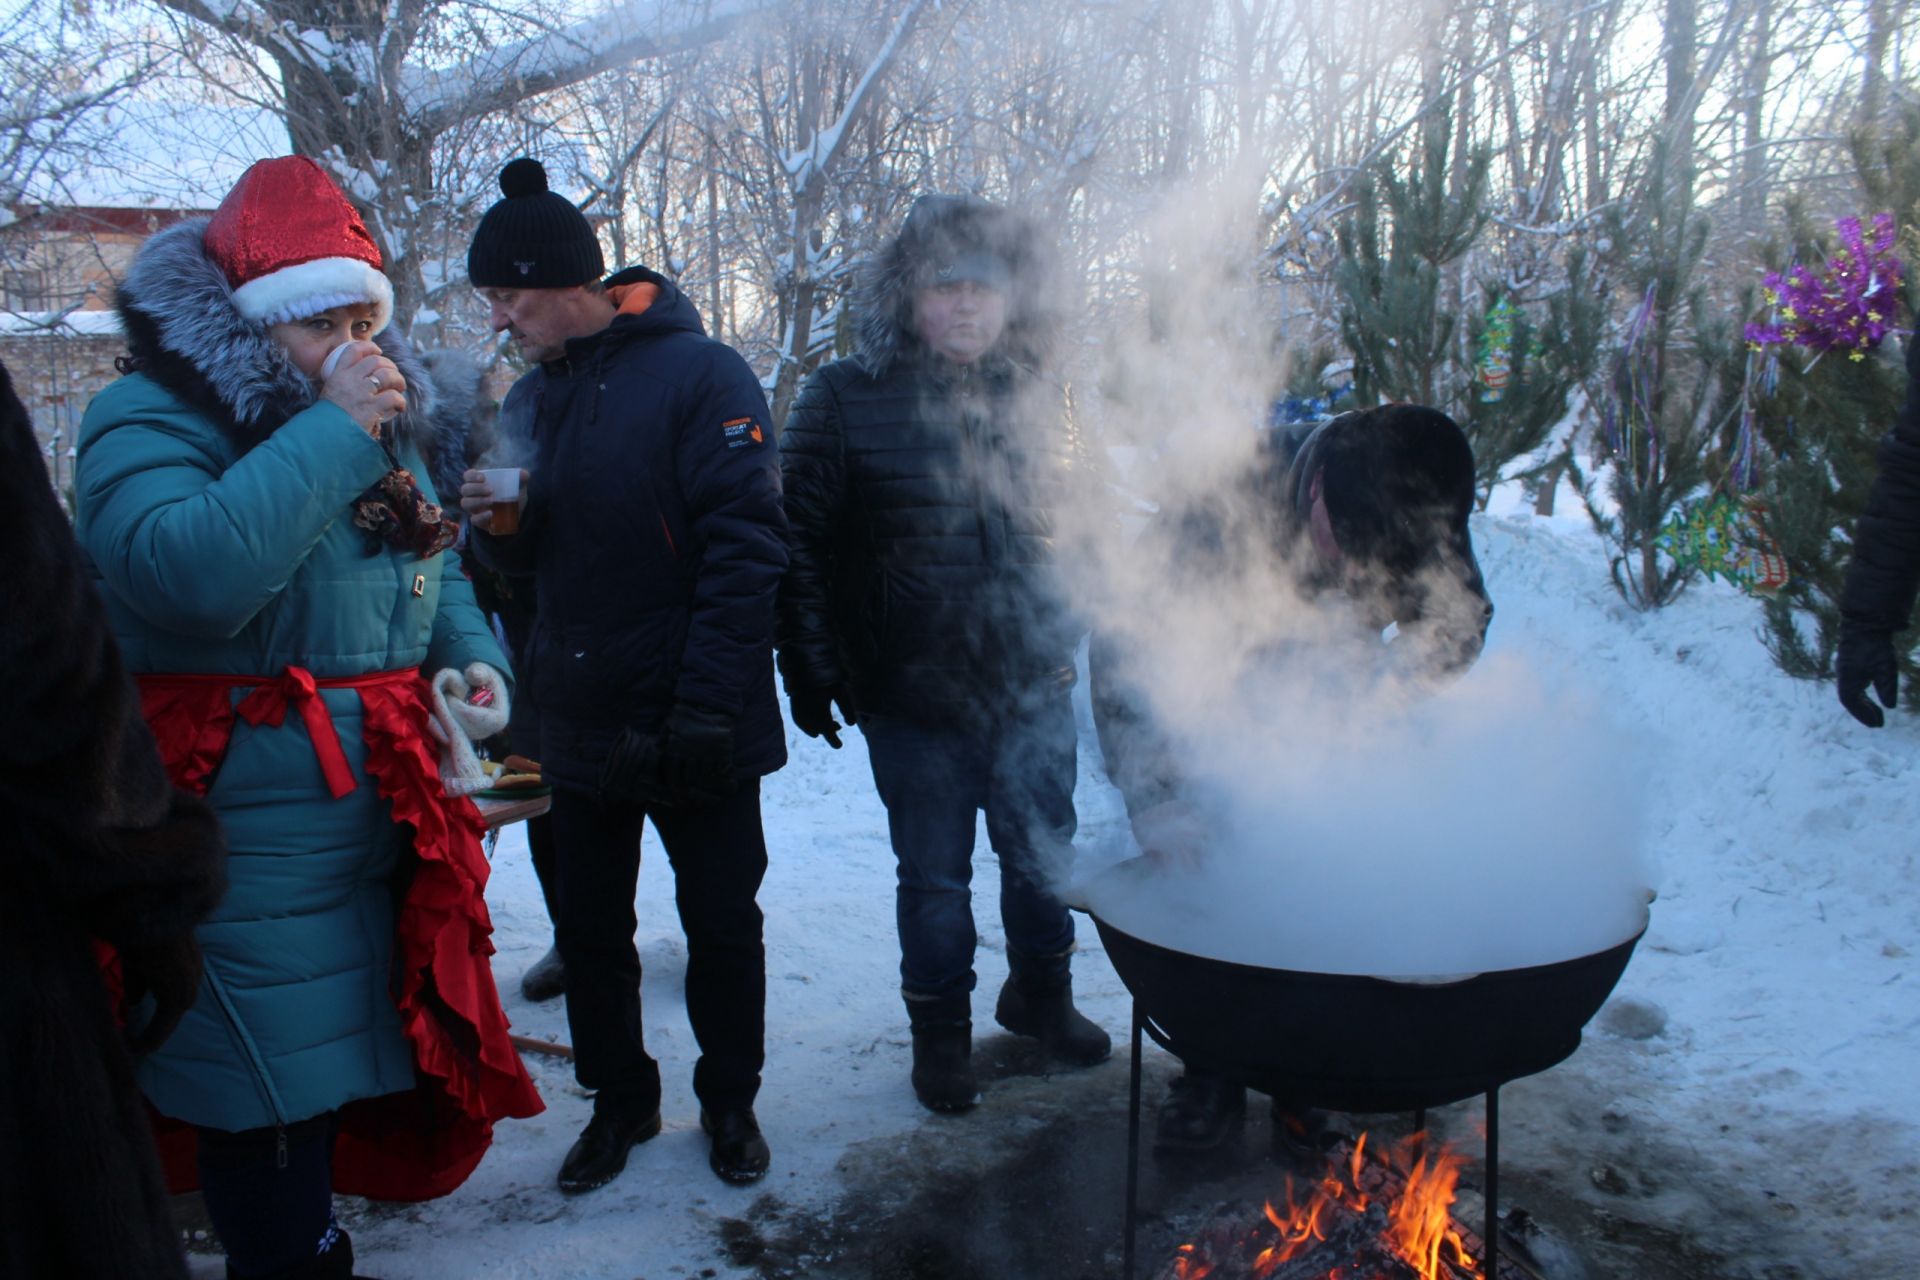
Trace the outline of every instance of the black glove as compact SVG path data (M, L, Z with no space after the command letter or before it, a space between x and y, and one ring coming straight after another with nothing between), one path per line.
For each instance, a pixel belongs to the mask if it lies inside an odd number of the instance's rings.
M809 737L823 737L833 749L843 746L837 732L844 726L833 718L833 707L836 703L847 727L858 723L859 713L850 690L843 685L823 689L801 688L789 691L790 714L793 724Z
M733 767L733 716L694 704L676 702L667 719L661 772L672 805L684 808L697 807L725 800L734 794L738 786Z
M664 772L663 736L657 733L643 734L629 728L625 730L603 765L599 782L602 794L647 808L670 803Z
M191 933L167 941L121 949L124 1007L130 1009L148 994L153 996L156 1004L151 1018L130 1044L136 1054L149 1053L161 1047L197 999L203 968L201 952Z
M1897 707L1898 664L1889 632L1842 624L1835 660L1839 700L1846 710L1867 727L1878 728L1884 724L1884 712L1866 696L1870 685L1885 708Z

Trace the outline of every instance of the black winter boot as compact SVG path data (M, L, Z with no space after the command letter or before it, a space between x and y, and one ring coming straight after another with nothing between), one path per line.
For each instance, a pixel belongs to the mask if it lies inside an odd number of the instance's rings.
M913 1063L911 1078L915 1094L924 1106L937 1112L956 1112L972 1108L980 1100L980 1089L971 1064L970 996L964 993L957 997L906 997L911 1028Z
M1051 1057L1072 1066L1090 1066L1106 1060L1111 1054L1111 1039L1105 1031L1085 1017L1073 1006L1067 954L1049 957L1025 957L1009 951L1011 972L996 1001L995 1019L1001 1026L1015 1034L1037 1038Z
M230 1261L226 1267L227 1280L375 1280L354 1271L354 1250L348 1233L335 1224L329 1227L329 1247L286 1268L280 1269L267 1276L247 1276L235 1270Z
M1153 1148L1160 1153L1213 1151L1223 1146L1240 1132L1245 1115L1246 1091L1244 1084L1188 1065L1184 1074L1173 1081L1158 1113Z
M563 996L566 988L566 971L558 949L555 945L538 961L523 974L521 981L521 991L523 998L535 1004Z
M1272 1148L1275 1155L1284 1159L1305 1163L1319 1160L1343 1136L1332 1126L1330 1114L1323 1110L1292 1106L1274 1098L1271 1108L1272 1130Z

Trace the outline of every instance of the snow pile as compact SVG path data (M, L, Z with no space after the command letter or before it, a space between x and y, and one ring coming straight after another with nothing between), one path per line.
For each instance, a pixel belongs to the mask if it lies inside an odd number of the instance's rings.
M1909 1191L1920 1174L1920 999L1920 727L1904 715L1878 733L1854 725L1823 686L1790 681L1772 668L1756 636L1756 606L1724 586L1696 587L1663 613L1638 616L1619 604L1584 519L1476 518L1474 538L1497 610L1479 680L1512 682L1506 701L1457 714L1491 758L1434 784L1432 822L1460 833L1510 822L1548 857L1630 789L1622 772L1643 758L1649 848L1661 872L1650 928L1613 998L1570 1061L1503 1092L1503 1186L1542 1217L1581 1225L1644 1222L1728 1260L1666 1275L1888 1277L1909 1274L1920 1217ZM793 734L793 763L766 781L769 1056L758 1110L775 1155L772 1174L756 1189L727 1188L710 1175L688 1078L696 1053L680 992L686 961L665 860L649 832L638 898L647 1041L664 1068L666 1128L611 1186L579 1199L559 1196L552 1177L590 1110L564 1062L530 1058L550 1112L500 1127L494 1151L456 1195L426 1205L357 1207L349 1214L362 1272L412 1280L596 1280L608 1276L756 1276L751 1259L729 1251L730 1225L762 1215L834 1215L867 1231L878 1219L851 1172L877 1153L911 1153L895 1183L964 1174L982 1141L1016 1151L1035 1123L1030 1098L1082 1093L1086 1125L1110 1124L1127 1091L1125 1066L1025 1083L994 1079L980 1109L960 1118L930 1116L912 1098L893 918L893 862L859 734L839 753ZM566 1041L562 1007L520 1002L517 975L546 951L550 934L519 829L503 834L488 895L498 932L496 966L517 1032ZM1084 724L1078 805L1083 862L1132 855L1124 814ZM981 937L975 1032L989 1037L991 1000L1006 972L993 859L981 838L974 889ZM1123 1045L1131 1003L1084 921L1075 999ZM1560 770L1584 782L1586 807L1555 813L1523 794ZM1611 720L1626 741L1574 732ZM1474 1111L1445 1108L1470 1135ZM1156 1073L1171 1066L1149 1046Z

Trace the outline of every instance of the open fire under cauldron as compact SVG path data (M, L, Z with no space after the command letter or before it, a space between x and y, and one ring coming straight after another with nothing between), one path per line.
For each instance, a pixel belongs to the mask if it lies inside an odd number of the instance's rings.
M1141 939L1104 918L1085 901L1099 899L1098 879L1077 905L1093 919L1112 964L1134 999L1126 1237L1126 1276L1133 1277L1142 1033L1185 1061L1244 1081L1287 1107L1356 1112L1417 1111L1485 1094L1487 1105L1485 1276L1497 1275L1498 1090L1501 1084L1554 1067L1578 1049L1583 1029L1613 991L1646 927L1645 912L1631 937L1596 953L1547 964L1434 979L1372 977L1254 966L1176 950ZM1134 875L1135 867L1122 863L1101 876Z

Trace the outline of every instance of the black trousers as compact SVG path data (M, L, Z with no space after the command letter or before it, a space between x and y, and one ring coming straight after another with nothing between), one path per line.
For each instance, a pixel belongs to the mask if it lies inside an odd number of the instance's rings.
M767 866L757 778L722 804L691 810L660 809L649 814L640 807L567 789L556 789L550 814L557 886L556 941L567 972L566 1004L579 1084L597 1093L596 1105L650 1111L660 1103L660 1070L643 1046L635 904L643 818L652 820L675 876L675 898L688 950L685 996L689 1020L702 1054L692 1075L695 1095L709 1112L750 1106L757 1094L764 1057L765 956L761 912L755 900Z
M527 820L525 828L531 863L541 890L550 921L558 924L558 875L549 814L541 814Z
M340 1248L344 1234L334 1225L331 1176L337 1114L332 1112L280 1128L272 1126L234 1132L199 1127L197 1161L206 1209L227 1254L229 1277L319 1276L333 1273L312 1261L339 1248L342 1260L351 1261L350 1245Z

